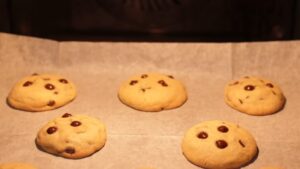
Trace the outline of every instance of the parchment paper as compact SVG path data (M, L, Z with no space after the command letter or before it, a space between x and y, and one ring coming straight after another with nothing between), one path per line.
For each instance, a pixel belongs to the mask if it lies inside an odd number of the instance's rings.
M259 154L254 162L244 168L251 169L257 169L266 165L276 165L291 169L299 169L300 165L300 94L300 41L279 42L241 43L158 43L62 42L0 33L0 135L0 162L20 161L34 164L41 169L137 169L144 166L150 166L157 169L195 169L200 168L188 162L182 154L180 145L183 135L187 129L200 122L213 119L226 120L237 123L250 131L256 139L259 149ZM107 125L108 139L104 148L90 157L77 160L72 160L54 156L37 149L34 140L40 127L53 118L66 112L91 115L100 119ZM155 113L147 113L131 109L120 102L117 97L117 91L121 82L132 75L155 71L170 74L184 83L188 91L189 99L181 108ZM12 109L6 103L6 98L12 86L22 77L34 73L47 73L62 74L73 81L78 89L78 97L68 105L52 111L33 113ZM243 114L232 109L225 104L223 100L224 85L230 80L239 78L248 75L259 75L272 80L281 86L287 99L286 107L277 114L260 117Z

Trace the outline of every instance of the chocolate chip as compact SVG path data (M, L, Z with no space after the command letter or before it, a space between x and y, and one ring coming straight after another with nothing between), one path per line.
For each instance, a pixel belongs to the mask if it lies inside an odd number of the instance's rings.
M134 85L139 82L136 80L131 80L130 85Z
M238 99L241 105L242 103L243 105L243 101L240 99Z
M168 75L169 78L173 79L175 78L171 75Z
M142 73L141 78L147 78L149 76L147 74L143 74Z
M45 86L46 89L51 90L55 89L55 86L49 83L48 82Z
M239 84L239 81L237 81L232 84L235 85Z
M59 93L56 91L53 93L56 95Z
M244 143L240 140L239 139L239 144L243 147L245 147Z
M57 127L49 127L47 130L48 135L49 134L52 134L57 131Z
M159 80L158 83L165 87L169 86L168 85L164 80Z
M55 101L54 100L50 100L47 105L50 106L54 106L55 105Z
M37 73L33 73L32 76L37 76L38 74Z
M32 85L33 83L29 81L27 81L22 85L25 87Z
M225 126L223 125L218 127L218 131L225 133L227 133L229 129Z
M62 118L66 118L72 116L72 114L66 113L62 116Z
M208 135L207 133L202 131L203 132L201 132L196 136L201 139L205 139L209 136Z
M221 149L223 149L227 147L228 145L226 141L222 140L217 140L216 142L216 146Z
M275 95L277 95L275 91L272 90L272 93Z
M59 79L59 82L67 84L69 82L65 79Z
M235 81L234 83L228 85L230 85L231 86L239 84L239 81Z
M272 83L267 83L266 86L272 88L274 87Z
M81 122L77 121L73 121L71 124L71 126L76 127L81 125Z
M75 149L71 147L69 147L65 149L65 152L69 154L74 154L75 153Z
M251 91L255 89L255 86L251 85L246 85L244 88L244 90L249 91Z
M148 88L143 88L139 89L143 92L147 92L146 91L151 89L151 87L146 87Z

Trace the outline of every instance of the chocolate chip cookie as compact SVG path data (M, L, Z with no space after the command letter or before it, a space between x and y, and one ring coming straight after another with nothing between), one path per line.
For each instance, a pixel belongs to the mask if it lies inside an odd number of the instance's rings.
M121 101L126 105L135 109L143 111L152 112L157 112L163 110L171 109L176 108L184 104L187 99L187 94L186 90L184 86L180 81L176 80L173 76L156 73L145 73L131 77L127 80L122 83L119 89L118 96Z
M0 169L37 169L36 167L30 164L22 163L2 163L4 164L0 164Z
M101 149L105 145L106 139L106 132L105 125L99 120L95 118L84 115L74 115L67 113L59 117L55 118L42 127L39 131L36 140L36 142L39 148L49 153L67 158L77 159L86 157L91 155Z
M15 85L11 90L8 96L7 100L9 105L17 109L28 111L37 112L55 109L64 105L72 101L76 96L76 89L74 84L68 79L59 75L49 74L33 74L33 75L25 77L15 84Z
M257 154L258 150L255 139L253 137L248 131L233 123L225 121L213 120L215 121L206 121L198 124L189 129L186 133L183 139L182 144L182 149L183 153L187 160L196 165L204 168L211 169L229 169L238 168L243 166L250 162Z
M286 100L284 95L281 89L275 83L265 79L257 77L246 76L238 80L228 83L225 88L225 96L224 98L226 103L231 107L243 113L254 115L267 115L275 113L282 109L284 105Z

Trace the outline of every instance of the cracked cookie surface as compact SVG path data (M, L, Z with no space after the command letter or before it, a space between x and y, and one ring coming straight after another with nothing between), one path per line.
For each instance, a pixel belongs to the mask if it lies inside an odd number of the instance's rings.
M135 109L143 111L152 112L157 112L163 110L171 109L179 107L184 104L187 99L187 93L185 88L183 84L170 75L166 75L158 73L145 73L139 75L133 76L128 79L122 83L119 89L118 94L119 99L126 105Z
M14 108L27 111L37 112L55 109L64 105L70 102L75 98L77 94L75 85L68 79L59 75L51 74L33 74L33 75L25 77L15 84L11 90L7 98L8 104Z
M53 154L67 158L77 159L86 157L91 155L101 149L105 145L106 139L106 129L104 124L98 119L85 115L74 115L67 113L52 120L42 127L39 131L36 140L37 145L43 150L49 153Z
M226 103L231 107L243 113L254 115L267 115L275 113L282 109L284 105L286 100L281 89L280 90L279 86L269 80L257 77L250 76L246 76L238 80L228 83L225 88L225 94L224 98Z
M258 150L255 139L253 137L248 131L233 123L226 121L215 120L211 121L207 121L197 124L189 129L185 134L182 143L182 149L183 153L187 160L196 165L204 168L211 169L227 169L238 168L245 165L250 162L257 154L257 150Z

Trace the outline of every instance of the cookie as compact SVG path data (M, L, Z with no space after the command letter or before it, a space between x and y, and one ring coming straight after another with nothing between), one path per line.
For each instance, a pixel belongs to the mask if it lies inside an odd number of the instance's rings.
M226 103L231 107L243 113L260 116L261 115L267 115L275 113L282 109L285 103L285 97L282 91L279 86L272 82L263 78L246 76L238 80L228 83L225 88L225 96L224 98Z
M105 125L99 120L95 118L84 115L74 115L67 113L59 117L55 118L42 127L39 131L36 139L36 143L40 149L55 155L73 159L83 158L91 155L101 149L105 145L106 139L106 132Z
M14 108L27 111L37 112L55 109L64 105L72 101L76 96L76 89L74 84L68 79L59 75L49 74L33 74L33 75L25 77L15 84L15 85L11 90L8 96L7 100L9 105Z
M135 109L143 111L152 112L157 112L163 110L171 109L179 107L184 104L187 99L187 94L186 90L184 86L180 81L176 80L173 76L156 73L146 73L131 77L127 80L122 83L119 89L118 96L121 101L126 105Z
M248 131L235 124L230 122L214 120L215 121L206 121L198 124L189 129L186 133L183 139L182 143L182 147L183 155L192 163L198 166L209 169L229 169L238 168L243 166L251 162L257 154L258 150L255 139L253 137Z
M30 164L22 163L2 163L4 164L0 164L0 169L37 169L36 167Z

